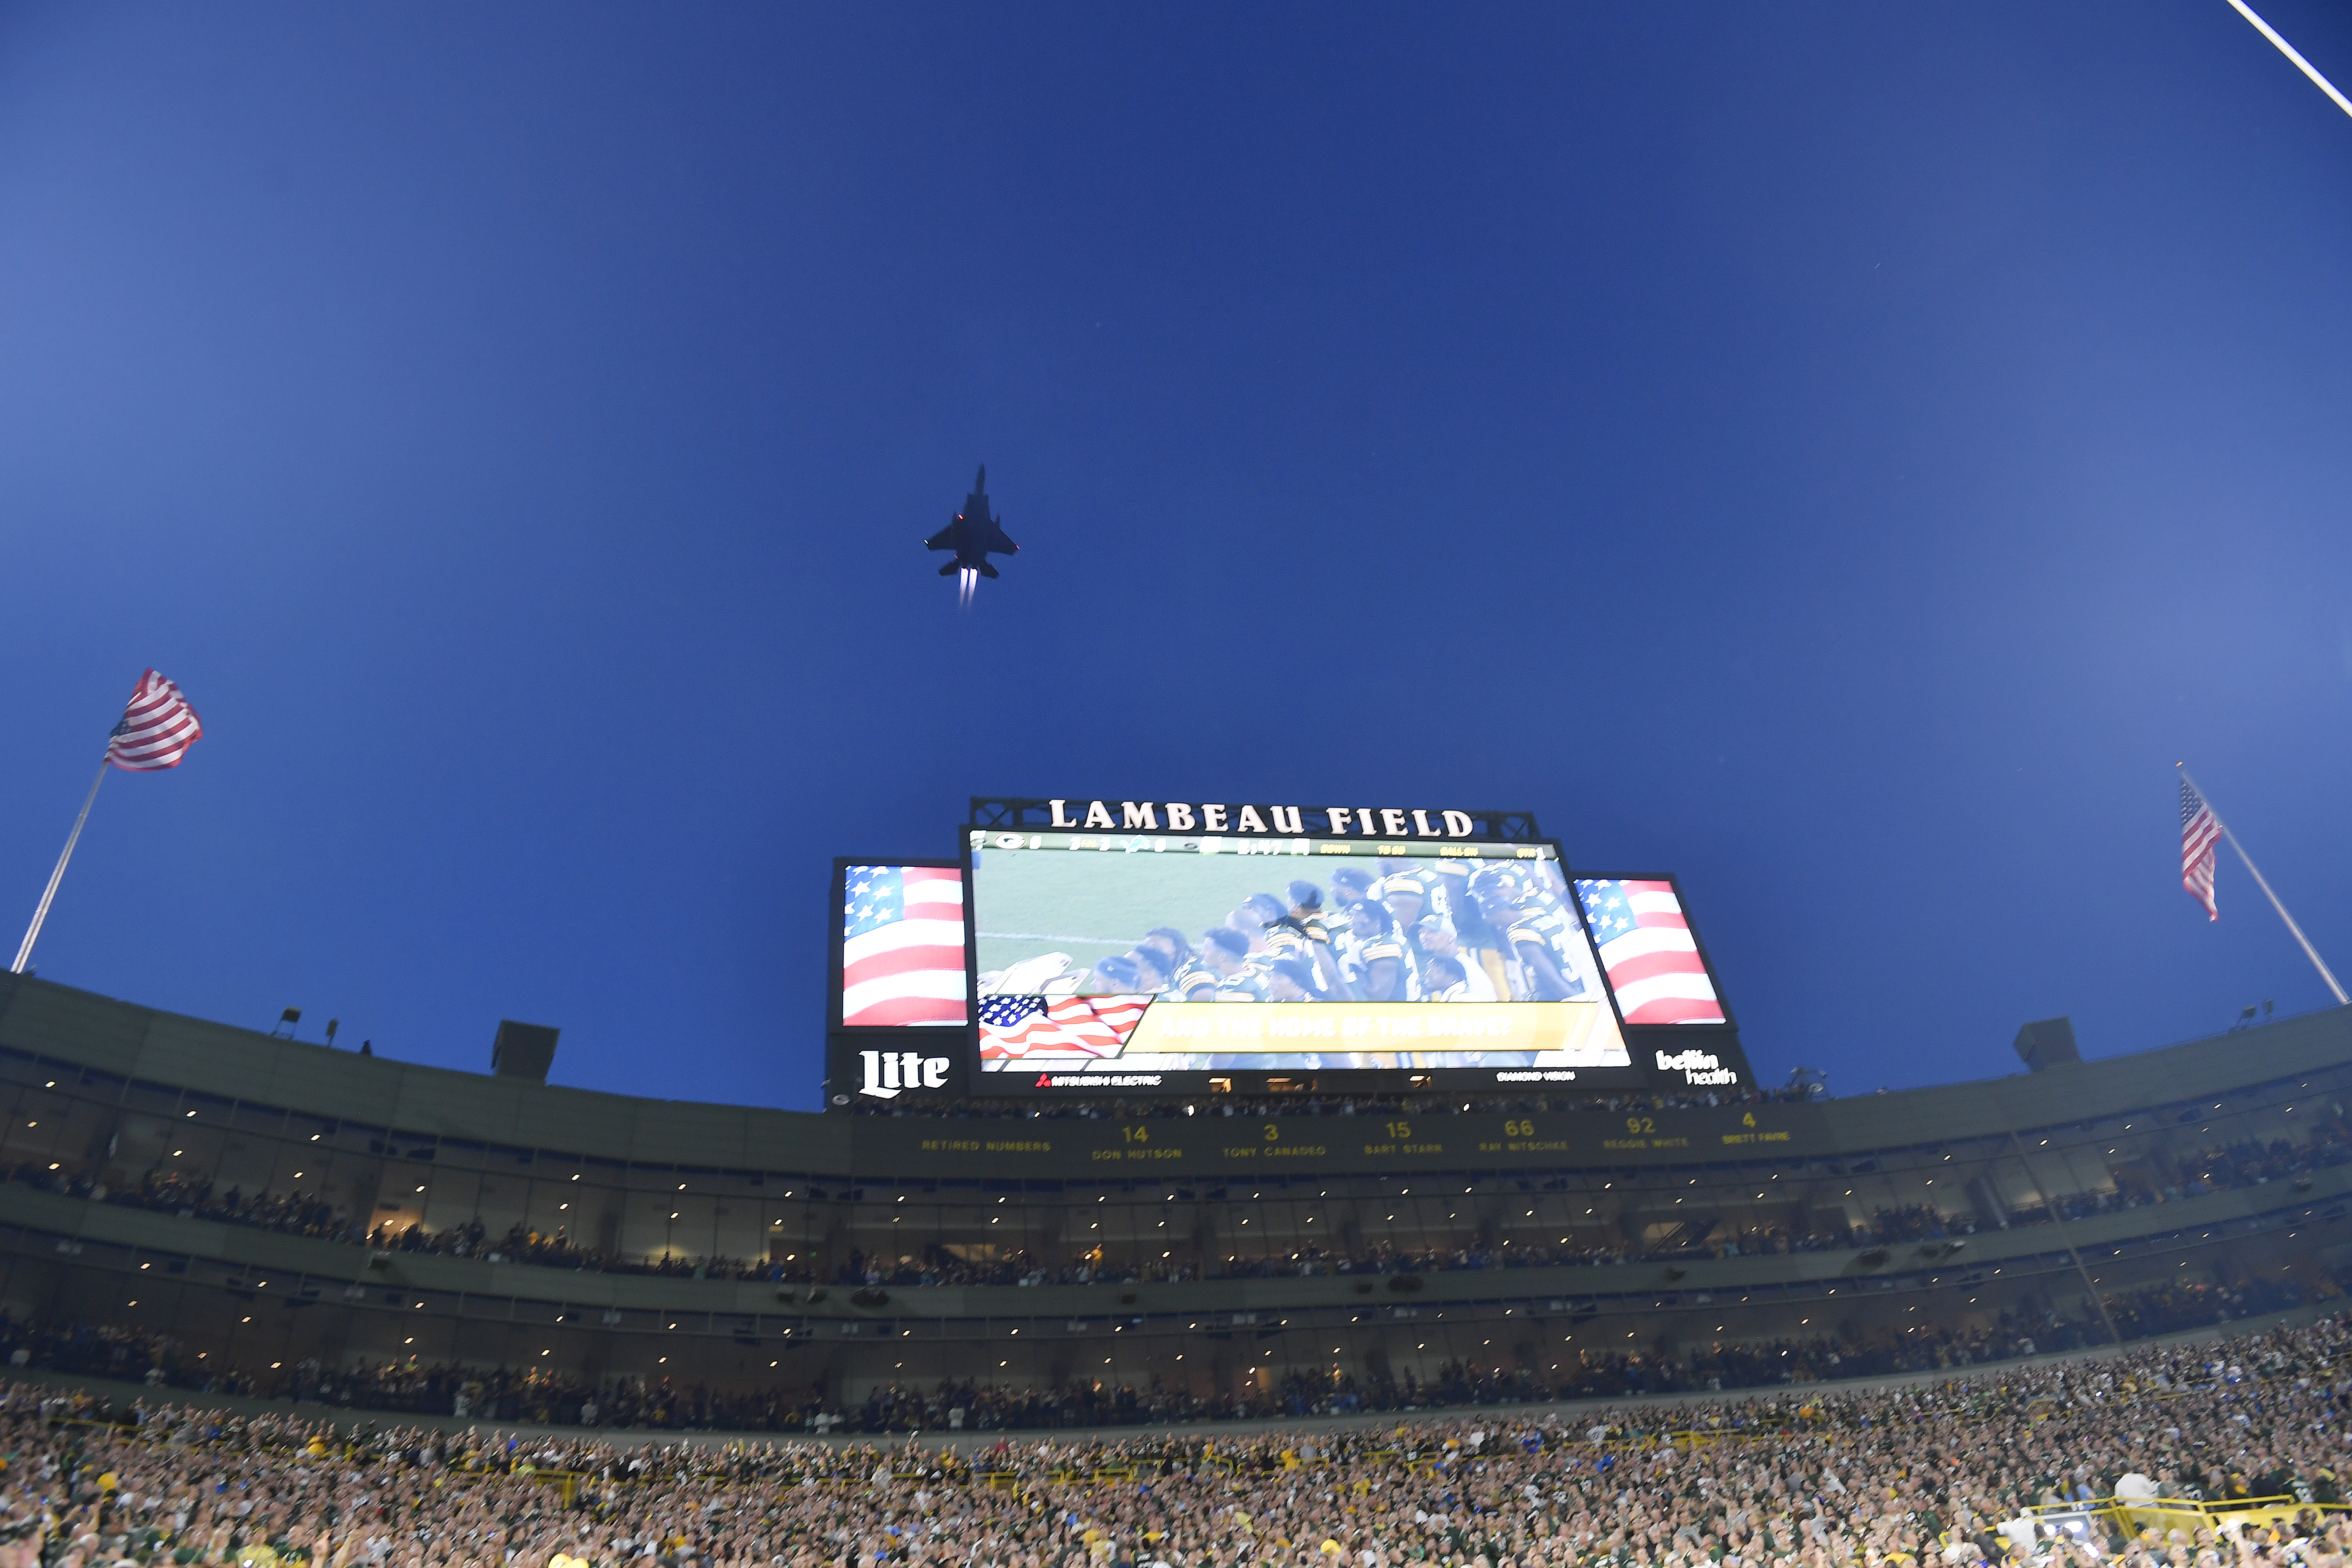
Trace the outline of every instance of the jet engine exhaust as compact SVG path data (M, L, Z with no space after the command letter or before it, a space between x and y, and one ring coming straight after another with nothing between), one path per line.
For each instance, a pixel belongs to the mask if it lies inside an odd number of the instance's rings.
M979 575L978 570L966 566L959 571L958 579L959 603L960 607L968 609L972 602Z

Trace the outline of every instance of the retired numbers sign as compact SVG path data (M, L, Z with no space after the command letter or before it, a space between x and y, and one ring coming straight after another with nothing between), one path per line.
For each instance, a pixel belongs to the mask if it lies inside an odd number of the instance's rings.
M967 1175L979 1167L994 1177L1068 1180L1190 1176L1363 1175L1390 1171L1512 1172L1625 1164L1678 1163L1800 1154L1822 1145L1817 1108L1792 1105L1624 1113L1585 1110L1515 1116L1461 1114L1402 1117L1325 1115L1265 1118L1181 1115L1117 1121L879 1119L859 1122L853 1134L853 1163L859 1174Z

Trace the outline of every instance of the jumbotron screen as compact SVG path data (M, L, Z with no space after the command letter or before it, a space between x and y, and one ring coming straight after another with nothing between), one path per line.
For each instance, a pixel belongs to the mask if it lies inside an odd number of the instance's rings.
M1264 1086L1275 1077L1333 1085L1406 1079L1433 1087L1626 1080L1635 1068L1558 848L1547 843L1405 845L1313 838L1269 839L974 831L968 839L978 1066L972 1082L982 1093L1031 1094L1040 1089L1190 1090Z

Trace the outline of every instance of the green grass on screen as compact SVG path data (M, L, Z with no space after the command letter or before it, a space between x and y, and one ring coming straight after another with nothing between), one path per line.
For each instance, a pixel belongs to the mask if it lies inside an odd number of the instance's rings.
M1314 881L1329 900L1328 860L1318 867L1310 858L1077 850L981 851L973 894L980 970L985 973L1050 952L1067 952L1077 968L1127 950L1153 926L1174 926L1196 947L1204 930L1223 923L1231 911L1250 893L1267 892L1288 909L1287 883L1296 879ZM1370 861L1358 861L1359 868L1377 872ZM1019 938L1000 933L1035 933Z

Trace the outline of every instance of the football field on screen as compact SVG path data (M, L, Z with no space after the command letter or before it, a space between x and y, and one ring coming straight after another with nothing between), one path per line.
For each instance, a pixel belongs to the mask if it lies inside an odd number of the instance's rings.
M1248 856L1075 850L983 850L978 854L973 886L973 918L979 933L978 963L982 973L1047 952L1065 952L1080 969L1129 949L1152 927L1175 927L1196 948L1205 929L1225 923L1228 914L1252 893L1265 892L1288 909L1287 883L1296 879L1314 882L1332 904L1328 873L1344 864L1377 876L1377 863L1367 859L1288 856Z

